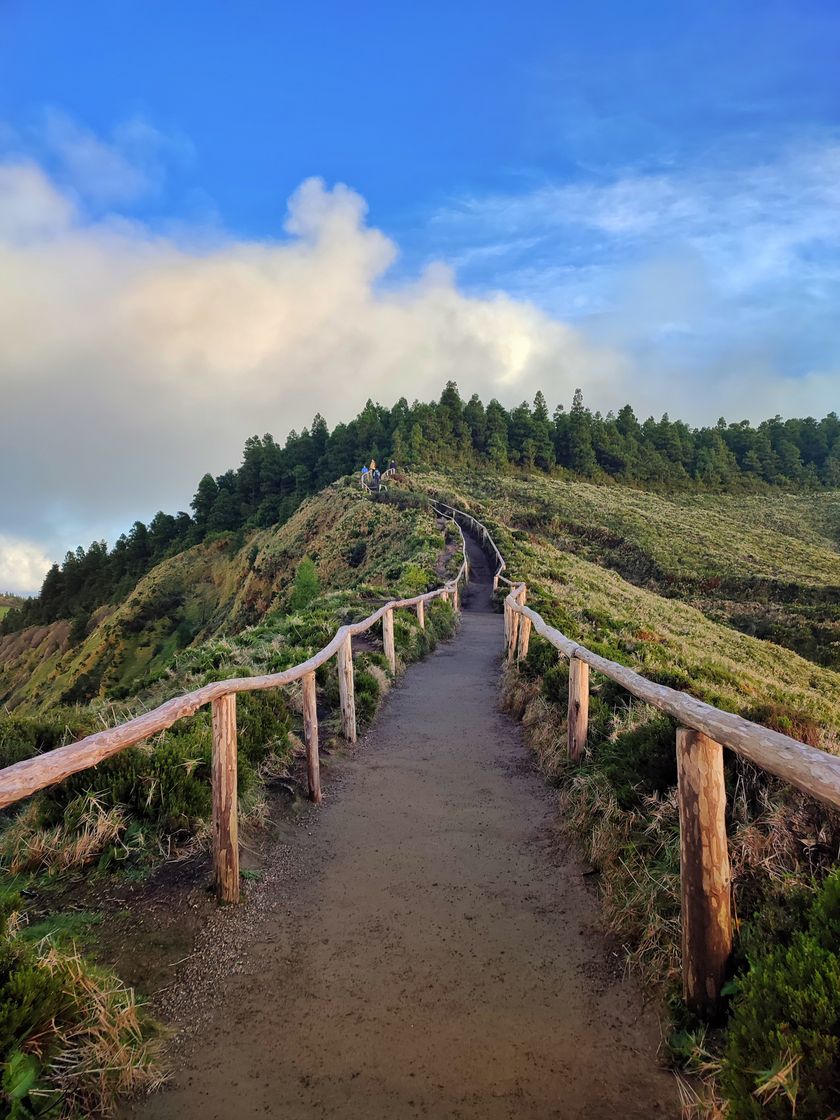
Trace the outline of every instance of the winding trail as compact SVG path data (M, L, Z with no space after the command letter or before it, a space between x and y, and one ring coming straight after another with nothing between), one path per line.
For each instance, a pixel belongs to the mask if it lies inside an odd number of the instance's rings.
M330 764L324 785L327 800L288 836L295 872L276 878L267 903L254 917L232 973L222 978L178 1056L179 1069L170 1087L139 1105L130 1115L147 1120L242 1120L268 1116L289 1119L396 1120L422 1116L468 1120L675 1117L678 1113L674 1080L657 1065L658 1025L633 984L620 978L597 926L597 909L577 861L557 846L553 798L530 759L517 724L497 710L501 617L490 609L489 574L482 552L470 541L473 575L458 636L410 671L392 693L370 734L349 757Z

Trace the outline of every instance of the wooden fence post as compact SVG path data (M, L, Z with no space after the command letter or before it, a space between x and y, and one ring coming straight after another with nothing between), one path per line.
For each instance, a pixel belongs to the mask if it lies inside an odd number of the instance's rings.
M240 893L238 830L237 755L236 693L227 693L212 702L212 761L211 765L213 856L215 885L218 902L238 903Z
M589 665L578 658L570 658L569 675L568 706L568 756L576 762L582 755L587 743L589 699Z
M524 615L520 617L519 632L519 641L517 659L522 660L527 657L532 624L530 619Z
M394 636L394 627L393 610L389 609L384 614L382 619L383 633L383 644L384 652L389 664L392 674L396 676L396 658Z
M352 644L352 637L348 632L338 651L338 669L339 687L342 718L342 729L345 739L352 743L356 742L357 737L355 707Z
M520 615L511 607L509 613L509 627L507 657L508 664L513 661L516 648L520 619Z
M320 783L319 742L316 689L316 676L314 670L305 674L302 679L302 690L304 735L307 751L307 766L309 799L318 805L322 799Z
M458 583L456 582L453 589L453 606L455 611L458 612L460 608L459 603L459 592Z
M423 599L416 604L416 610L418 625L420 629L425 629L425 604Z
M682 910L682 948L683 994L687 1005L696 1012L707 1016L718 1008L732 946L730 870L725 820L726 800L722 746L700 732L680 727L677 731L677 752Z

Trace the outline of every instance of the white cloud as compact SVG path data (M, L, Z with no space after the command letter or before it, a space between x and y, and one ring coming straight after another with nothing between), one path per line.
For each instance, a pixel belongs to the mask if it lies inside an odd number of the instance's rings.
M438 395L446 379L456 378L464 392L499 393L511 403L543 386L551 396L567 399L581 381L603 400L615 397L625 369L620 355L588 344L575 330L504 294L472 299L459 292L447 267L431 267L414 282L397 288L381 285L398 249L385 235L365 224L365 202L349 188L308 180L290 200L285 240L263 242L218 238L208 245L205 230L168 239L135 223L113 220L85 223L46 177L28 164L6 167L0 179L0 212L21 213L20 198L29 198L22 239L14 220L0 244L0 475L15 482L5 488L0 531L48 542L60 551L162 508L184 508L204 470L221 471L237 462L245 436L270 429L280 437L321 410L331 424L350 417L371 397L391 402L401 395L424 398Z
M52 562L42 548L31 542L0 534L0 591L20 594L29 594L37 591L40 587L44 577Z

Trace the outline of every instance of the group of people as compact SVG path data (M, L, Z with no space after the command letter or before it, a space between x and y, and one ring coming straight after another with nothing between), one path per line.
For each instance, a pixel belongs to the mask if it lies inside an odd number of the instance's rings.
M374 458L372 459L369 467L364 464L361 470L361 476L362 484L369 488L379 491L381 484L381 473ZM387 470L396 471L396 462L392 459Z

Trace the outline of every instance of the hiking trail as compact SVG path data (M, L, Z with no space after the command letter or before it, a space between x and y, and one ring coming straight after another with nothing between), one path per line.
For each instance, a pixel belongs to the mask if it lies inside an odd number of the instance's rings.
M222 911L186 972L187 995L176 992L172 1008L181 1030L170 1086L122 1113L138 1120L245 1120L251 1118L389 1120L423 1116L467 1120L677 1117L676 1082L658 1063L659 1024L599 931L597 903L584 878L585 866L558 841L556 800L537 770L516 722L497 710L502 617L491 608L489 564L475 542L467 538L473 578L463 597L462 625L455 638L401 677L363 741L331 761L323 806L305 808L278 844L277 861L240 909Z

